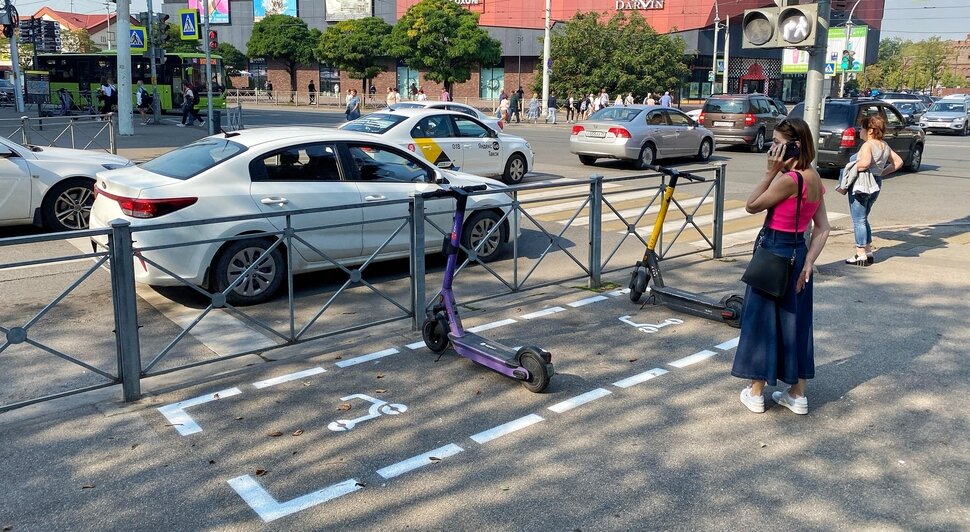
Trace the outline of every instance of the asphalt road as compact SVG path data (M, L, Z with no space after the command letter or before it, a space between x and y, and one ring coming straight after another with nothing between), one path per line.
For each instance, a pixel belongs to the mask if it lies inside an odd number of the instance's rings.
M615 288L596 294L568 282L462 306L465 324L508 346L537 344L552 352L557 374L546 394L531 394L516 383L455 356L451 349L438 357L421 346L420 334L396 323L145 380L145 399L125 406L116 387L0 415L0 454L9 488L0 495L0 524L19 530L203 529L208 530L430 529L545 530L729 530L758 527L809 529L954 530L970 528L970 492L966 485L970 415L957 399L968 394L966 297L967 246L968 138L930 136L921 173L900 173L888 180L873 216L879 264L858 271L839 264L850 249L851 236L837 230L819 263L816 291L817 379L809 385L812 412L803 418L777 407L760 416L745 411L736 398L741 382L728 376L737 330L656 307L635 305ZM37 325L43 337L63 349L81 351L94 366L111 368L114 347L105 272L98 269ZM715 297L737 290L756 219L737 217L728 230L729 256L720 262L693 256L664 263L667 282ZM0 284L1 325L33 316L91 265L81 261L6 273ZM199 303L187 289L157 291L142 287L138 299L144 358L161 351L196 314ZM92 374L37 352L9 351L0 357L5 400L70 383L91 382ZM614 162L586 168L565 151L568 126L509 127L529 140L537 154L536 172L527 181L575 180L581 185L592 171L611 176L631 173ZM261 339L221 323L180 342L170 362L198 362ZM728 163L727 201L734 210L764 169L764 155L722 149L714 157ZM340 300L320 327L335 327L387 311L377 298L359 290ZM306 321L335 287L333 279L299 279L297 315ZM501 284L478 267L459 276L458 297L465 303ZM407 296L407 264L392 261L374 273L388 294ZM326 115L272 110L251 113L268 122L326 121ZM15 251L23 257L76 253L85 244L64 242ZM563 276L570 261L559 253L536 270L537 281ZM541 222L561 229L574 211L553 201ZM264 322L286 326L278 304L247 311ZM848 227L844 197L826 196L836 227ZM617 266L631 262L642 249L632 244L621 248ZM578 226L564 233L580 254L585 231ZM433 261L428 287L440 281L440 262ZM511 274L510 258L494 265L501 274ZM606 279L624 285L625 271ZM537 227L526 236L542 242ZM637 201L616 199L627 210Z

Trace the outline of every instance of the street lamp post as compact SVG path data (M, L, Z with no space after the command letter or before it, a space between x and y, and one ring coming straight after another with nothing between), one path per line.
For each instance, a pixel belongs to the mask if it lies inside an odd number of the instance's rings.
M849 50L850 42L850 37L853 24L852 21L853 15L856 8L862 0L856 0L856 1L849 13L845 26L845 35L843 51ZM847 73L847 68L842 68L839 93L840 98L844 96ZM841 56L840 61L841 63Z
M518 50L518 68L517 72L518 80L518 87L521 87L521 57L523 37L520 35L517 36Z
M716 92L714 88L715 86L717 71L718 39L718 33L720 20L718 14L715 13L714 23L713 40L712 67L710 76L711 86L711 92L712 94Z

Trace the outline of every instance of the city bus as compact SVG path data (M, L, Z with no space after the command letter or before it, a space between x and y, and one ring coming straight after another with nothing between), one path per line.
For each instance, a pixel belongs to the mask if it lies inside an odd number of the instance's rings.
M35 70L49 72L50 102L60 106L59 90L63 88L69 93L76 108L82 110L97 109L99 105L97 98L98 90L103 80L111 80L117 87L117 54L113 51L91 53L38 54ZM207 105L205 81L205 55L201 53L169 53L156 65L160 111L179 111L182 103L182 83L186 80L191 82L199 102L198 106L203 108ZM213 103L214 108L225 108L225 75L221 56L210 55ZM147 89L151 91L151 71L149 58L134 54L131 59L132 85L132 99L137 86L137 81L141 80Z

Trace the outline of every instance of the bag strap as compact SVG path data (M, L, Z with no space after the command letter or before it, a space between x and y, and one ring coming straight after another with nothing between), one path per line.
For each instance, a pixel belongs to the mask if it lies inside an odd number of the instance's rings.
M798 233L798 226L800 215L800 208L801 206L804 182L802 174L799 172L795 172L798 179L798 189L796 197L796 201L795 228L795 233Z

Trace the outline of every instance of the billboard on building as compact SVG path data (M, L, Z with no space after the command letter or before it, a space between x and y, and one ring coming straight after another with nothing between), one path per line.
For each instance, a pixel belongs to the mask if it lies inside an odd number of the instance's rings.
M230 14L230 0L208 0L209 16L209 25L228 25L231 23ZM188 0L188 9L197 9L204 20L205 15L203 9L203 0Z
M828 40L826 56L826 75L833 75L842 71L841 64L841 58L843 50L848 50L852 59L850 67L846 72L853 73L861 73L865 67L865 55L869 26L853 26L846 49L846 34L845 27L828 28ZM808 73L809 56L808 52L796 49L785 49L783 55L782 74Z
M254 23L262 20L265 16L277 14L283 14L298 17L297 0L253 0L254 18Z
M358 19L372 16L372 5L371 0L325 0L326 18L327 21L337 21L353 19Z

